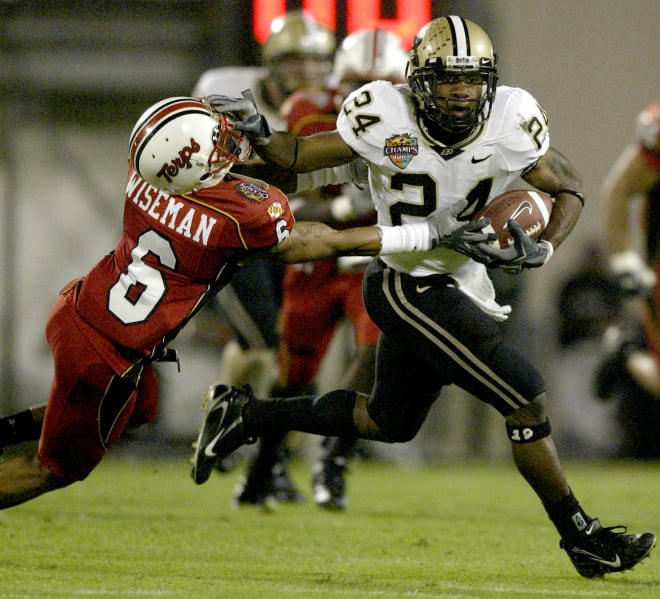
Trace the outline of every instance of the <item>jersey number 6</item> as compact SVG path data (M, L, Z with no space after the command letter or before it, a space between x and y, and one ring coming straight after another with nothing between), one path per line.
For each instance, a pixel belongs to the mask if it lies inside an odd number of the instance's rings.
M167 289L163 275L160 271L144 262L143 258L149 253L155 255L161 264L171 269L176 268L177 260L171 245L169 241L151 229L139 236L138 242L131 252L131 261L126 272L120 275L119 279L110 289L108 297L108 310L124 324L133 324L145 321L156 307L164 295Z

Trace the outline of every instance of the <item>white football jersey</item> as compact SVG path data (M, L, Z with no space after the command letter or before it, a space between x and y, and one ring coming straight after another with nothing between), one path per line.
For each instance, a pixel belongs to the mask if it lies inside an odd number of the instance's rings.
M263 67L256 67L243 66L239 67L221 67L208 70L203 73L193 89L192 96L199 97L214 94L219 94L234 97L241 97L241 92L246 89L251 89L255 98L258 110L265 117L273 130L286 130L286 125L280 116L278 110L274 109L264 101L263 96L262 80L267 77L267 69Z
M369 182L380 225L397 225L433 218L439 222L443 234L449 233L465 222L489 200L503 192L547 151L549 144L547 117L534 98L522 89L503 86L498 87L490 119L465 141L450 147L444 146L429 136L418 118L409 87L374 80L347 96L337 120L337 129L344 141L369 163ZM497 319L504 319L511 307L496 304L494 290L484 266L448 248L439 248L426 252L415 252L380 257L388 266L416 277L449 272L460 289L471 297L487 312Z

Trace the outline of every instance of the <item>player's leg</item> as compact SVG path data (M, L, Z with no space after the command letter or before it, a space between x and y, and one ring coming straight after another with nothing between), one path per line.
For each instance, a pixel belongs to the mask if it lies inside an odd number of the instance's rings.
M19 444L24 442L37 440L40 434L46 405L43 404L39 406L29 408L8 416L0 418L0 452L3 447Z
M45 411L37 410L39 416L43 415L37 455L31 452L0 464L0 509L16 505L47 492L86 478L104 456L109 446L118 439L134 412L139 413L140 420L155 415L156 381L150 366L143 368L141 363L130 364L116 353L115 358L125 376L120 378L99 356L95 342L107 344L107 340L99 337L95 330L84 323L66 302L66 295L60 295L47 321L46 336L53 356L54 372L49 399ZM139 398L135 388L144 373L144 388L149 391L136 410ZM111 354L112 348L107 346L107 355Z
M310 392L323 356L329 344L337 318L333 314L334 299L328 286L334 266L331 260L312 264L288 266L284 278L280 325L281 330L278 351L277 381L272 390L272 394L282 397ZM245 477L241 477L234 495L234 505L265 505L270 497L281 502L297 503L304 499L295 487L288 473L288 463L289 450L285 443L287 432L269 430L260 437L257 449L250 461Z
M221 375L224 382L237 386L249 384L259 393L268 393L276 377L276 355L278 343L278 323L281 301L281 282L284 266L267 257L256 257L236 272L230 284L221 290L216 299L218 305L229 322L236 337L236 342L227 344L221 357Z
M257 394L269 394L277 377L278 322L282 295L282 278L285 266L266 256L256 256L236 272L230 284L221 290L216 299L217 304L231 326L236 340L230 340L223 348L220 360L220 374L222 382L239 387L250 386ZM217 463L218 470L226 472L236 467L237 455ZM253 498L248 503L260 503L261 489L248 490L244 498ZM279 441L273 440L263 448L264 453L270 450L270 445L279 445Z
M523 356L507 345L497 324L452 285L434 285L420 293L415 282L403 275L384 269L380 276L372 271L372 292L364 297L378 300L380 287L386 289L380 300L367 304L374 319L383 331L403 344L409 339L430 356L436 356L439 372L451 372L452 381L493 406L506 418L506 426L517 468L539 497L561 537L561 543L581 576L592 577L629 569L644 558L655 544L655 535L649 532L638 535L624 534L624 530L603 528L598 521L587 516L569 487L550 434L550 426L545 412L544 383L541 376ZM372 415L382 431L387 432L386 424L370 406ZM424 336L414 335L413 330L424 330Z
M16 457L0 464L0 510L15 506L35 498L47 492L66 486L75 481L54 476L50 470L43 466L34 452L30 452Z
M518 470L540 499L561 538L560 544L567 552L578 572L588 578L629 569L646 557L655 543L655 537L652 533L626 534L624 527L604 528L597 519L588 516L573 493L564 474L551 433L550 424L546 414L545 386L541 376L525 357L504 342L500 332L471 302L458 300L453 303L452 318L443 323L443 333L461 353L456 363L454 382L493 406L506 418L506 430L511 443L514 462ZM478 326L461 327L460 322L472 322ZM461 347L474 349L467 353Z
M340 388L353 389L365 394L370 394L374 383L376 346L380 331L367 314L362 297L362 273L340 274L336 280L343 290L341 296L344 312L352 323L355 339L355 351L351 362L344 376L339 383ZM342 510L347 507L346 484L346 473L349 462L355 454L358 442L357 437L325 437L322 443L323 452L321 457L313 467L312 484L315 504L325 509Z

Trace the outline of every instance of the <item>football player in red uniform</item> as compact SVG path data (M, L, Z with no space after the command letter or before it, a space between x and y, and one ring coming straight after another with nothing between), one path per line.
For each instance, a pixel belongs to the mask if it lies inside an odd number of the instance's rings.
M653 458L660 456L660 439L657 433L660 416L660 306L660 217L660 98L646 105L636 119L635 138L623 151L617 159L604 182L602 192L605 207L610 269L625 296L638 299L643 331L637 334L622 333L616 341L614 350L601 366L597 386L600 395L605 398L610 396L615 389L631 389L621 394L620 415L626 431L623 450L630 455Z
M597 518L589 517L570 488L558 458L546 412L546 395L544 379L523 353L507 342L499 325L511 309L498 303L485 264L515 272L543 266L572 231L584 201L580 176L562 154L550 146L547 115L527 90L498 84L498 71L491 41L483 29L471 21L454 15L435 19L420 30L413 43L407 68L407 86L378 81L366 84L347 97L337 120L337 130L300 138L284 132L270 133L265 121L245 99L216 108L242 112L236 126L252 137L262 158L299 173L341 165L361 156L369 165L369 183L380 224L418 223L437 218L448 240L429 252L385 256L371 261L364 275L364 299L367 311L379 327L375 384L370 395L344 390L290 398L257 399L247 391L220 385L211 390L212 403L200 435L193 475L263 431L295 430L324 435L352 435L394 443L413 440L444 385L456 384L495 408L503 417L516 468L538 496L560 536L560 543L580 575L590 578L631 569L649 554L656 541L653 533L632 534L602 526ZM519 177L556 198L549 224L540 240L531 240L513 220L508 224L516 241L509 249L496 248L483 242L484 221L472 222L471 217L490 199L505 191Z
M169 343L245 262L262 251L289 264L347 254L370 255L409 248L428 249L438 242L437 227L365 227L336 231L320 223L307 222L296 225L286 197L281 190L258 179L230 175L232 165L249 157L251 143L234 129L228 116L214 113L208 105L196 98L178 97L165 99L149 108L136 123L129 142L129 166L124 205L123 232L113 251L102 258L86 275L68 283L58 297L46 323L46 335L54 360L54 375L47 406L1 420L0 432L10 430L0 443L15 442L40 432L38 451L21 455L0 465L0 508L6 508L86 478L127 427L150 422L157 413L157 382L151 362L174 358Z
M362 277L369 258L343 257L288 266L284 275L277 387L271 393L280 396L298 395L310 391L338 325L346 319L350 320L354 336L353 353L339 386L369 393L373 384L376 346L379 331L366 312L362 298ZM335 56L332 80L336 86L325 90L303 89L291 95L283 105L281 112L289 131L296 135L306 135L334 129L339 108L348 94L369 81L382 79L402 84L407 55L396 35L381 29L360 30L345 38ZM376 223L375 209L365 180L362 185L350 184L328 186L291 199L296 219L322 221L338 229ZM327 438L323 442L323 455L315 465L312 481L314 502L322 508L340 510L346 508L345 473L348 462L354 454L357 440L353 437ZM290 494L280 498L277 491L276 474L287 451L279 449L284 432L260 437L258 450L250 463L247 474L239 483L234 499L235 505L249 504L263 505L271 495L277 500L291 500Z

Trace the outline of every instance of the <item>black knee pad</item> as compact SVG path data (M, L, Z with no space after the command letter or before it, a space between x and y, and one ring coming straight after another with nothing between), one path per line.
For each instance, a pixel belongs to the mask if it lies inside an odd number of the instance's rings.
M521 444L535 442L550 435L551 431L551 427L547 417L544 423L537 425L527 426L506 424L507 433L509 438L512 442Z

